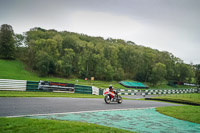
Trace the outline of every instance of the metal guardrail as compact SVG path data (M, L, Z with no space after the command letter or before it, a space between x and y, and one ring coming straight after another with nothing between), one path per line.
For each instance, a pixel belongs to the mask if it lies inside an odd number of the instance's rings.
M19 91L26 91L26 82L28 81L24 80L20 80L6 79L0 79L0 90L4 90Z

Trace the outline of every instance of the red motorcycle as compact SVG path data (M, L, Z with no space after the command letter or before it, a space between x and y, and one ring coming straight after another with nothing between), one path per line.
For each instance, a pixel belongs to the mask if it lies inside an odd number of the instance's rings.
M111 102L117 102L119 104L123 103L122 102L122 97L119 95L117 94L120 92L116 91L112 91L111 93L108 89L108 91L105 91L104 94L105 98L104 96L104 101L108 104Z

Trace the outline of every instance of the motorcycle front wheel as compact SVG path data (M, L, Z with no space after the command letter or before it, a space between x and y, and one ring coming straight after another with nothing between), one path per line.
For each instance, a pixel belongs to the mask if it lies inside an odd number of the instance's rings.
M118 104L120 104L122 103L122 97L120 96L118 96L118 102L117 100Z
M104 98L104 100L108 105L111 101L111 99L109 95L106 95Z

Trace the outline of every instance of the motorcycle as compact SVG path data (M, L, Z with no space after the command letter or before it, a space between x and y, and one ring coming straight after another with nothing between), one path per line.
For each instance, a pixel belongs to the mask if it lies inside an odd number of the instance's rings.
M104 101L108 104L111 102L117 102L119 104L123 103L122 102L122 97L119 95L118 94L119 92L118 91L114 91L114 93L113 93L108 90L109 91L105 91L104 94L105 98L104 96ZM113 95L114 95L114 96L113 97Z

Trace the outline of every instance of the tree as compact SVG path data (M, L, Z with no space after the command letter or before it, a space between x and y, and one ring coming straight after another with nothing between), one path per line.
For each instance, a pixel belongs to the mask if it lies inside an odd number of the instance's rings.
M125 41L120 39L115 39L109 38L106 40L100 37L93 37L82 34L79 34L65 31L61 32L54 30L47 30L37 27L32 29L25 34L25 48L21 51L26 51L22 54L26 56L21 56L28 65L29 63L29 67L46 75L49 74L55 74L58 76L64 76L68 77L71 75L75 75L82 78L87 77L95 77L95 79L104 80L116 80L129 79L141 81L146 81L155 84L164 80L182 81L186 81L188 82L194 80L194 75L192 66L184 64L182 60L174 56L170 53L166 52L161 52L157 50L142 46L137 45L133 42L129 41ZM17 38L19 42L24 38L18 35ZM17 46L21 43L16 43Z
M156 63L152 70L152 73L150 77L150 80L153 85L155 85L159 82L163 82L161 81L165 80L166 71L166 67L165 64L163 64L159 62L157 63Z
M50 67L49 69L51 59L50 58L48 54L49 53L47 53L43 51L39 51L37 56L37 60L38 60L36 65L38 70L39 70L40 74L40 76L45 76L49 73L50 69Z
M199 86L200 84L200 64L196 64L198 65L195 65L195 76L196 82Z
M66 52L64 56L62 58L60 67L60 71L61 71L63 75L68 77L72 74L73 70L73 59L75 55L74 51L71 49L67 49L67 47L64 51Z
M15 58L15 54L16 48L14 44L15 43L14 39L13 35L14 37L14 32L12 28L12 26L6 24L2 24L4 25L1 25L0 32L0 58L7 59L13 59Z

